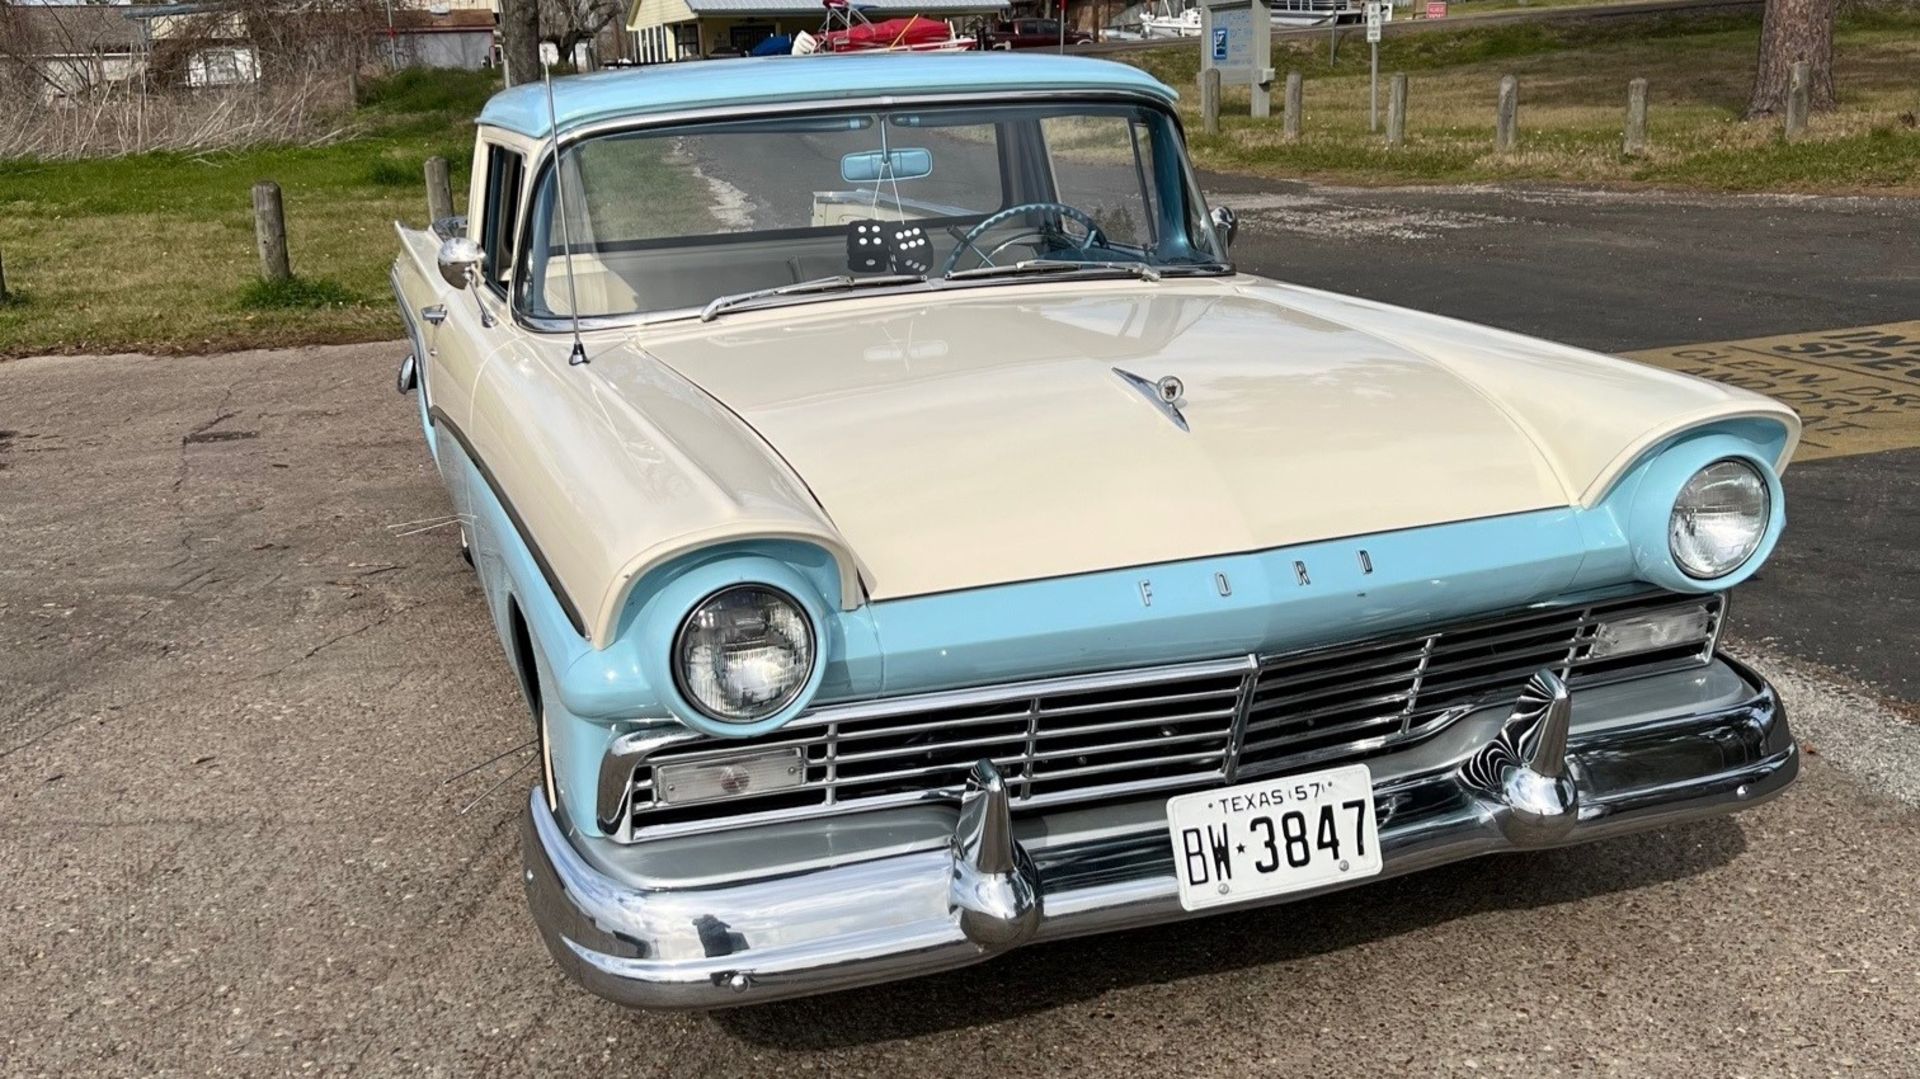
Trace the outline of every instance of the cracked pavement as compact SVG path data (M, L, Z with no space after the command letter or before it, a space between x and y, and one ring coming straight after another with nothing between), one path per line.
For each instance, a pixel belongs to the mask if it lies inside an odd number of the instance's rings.
M1920 787L1920 728L1898 626L1846 615L1873 593L1832 550L1858 529L1835 509L1796 522L1778 563L1736 606L1736 645L1776 678L1810 753L1800 785L1746 814L1563 851L1465 863L1299 904L1029 949L971 969L914 982L718 1015L629 1014L579 990L550 963L520 896L514 816L529 776L526 715L451 529L432 525L451 510L391 375L399 344L182 358L82 357L0 363L0 655L0 870L6 882L0 943L0 1073L15 1075L366 1073L975 1074L1915 1075L1920 1017ZM1789 496L1880 487L1881 589L1912 600L1916 459L1885 456L1824 461L1789 473ZM1808 611L1822 612L1817 641L1795 636Z

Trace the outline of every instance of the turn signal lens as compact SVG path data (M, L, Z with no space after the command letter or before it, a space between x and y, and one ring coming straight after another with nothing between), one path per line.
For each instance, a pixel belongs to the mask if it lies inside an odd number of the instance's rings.
M1709 637L1710 615L1705 606L1637 615L1601 623L1594 636L1588 654L1595 659L1657 650L1687 644L1704 643Z
M684 695L707 716L729 722L752 722L773 715L793 702L810 678L815 661L815 639L810 621L798 602L784 592L766 585L737 585L710 595L687 616L674 645L676 672Z
M1759 546L1771 517L1768 485L1756 469L1741 460L1727 459L1710 464L1695 474L1682 489L1671 512L1669 528L1670 553L1681 570L1694 578L1718 578L1742 566Z
M656 765L653 769L652 790L657 803L673 805L764 794L805 785L803 751L799 746L786 749L749 752L702 760Z

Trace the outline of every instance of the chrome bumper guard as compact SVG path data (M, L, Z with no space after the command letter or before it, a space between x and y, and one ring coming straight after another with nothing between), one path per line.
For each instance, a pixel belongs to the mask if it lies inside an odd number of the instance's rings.
M973 770L958 809L923 806L912 820L866 827L868 849L838 849L830 859L759 865L751 872L670 881L622 869L623 850L606 840L569 837L536 788L520 828L526 889L540 931L557 962L593 992L622 1004L650 1008L719 1008L837 990L964 966L1028 943L1196 917L1180 905L1162 798L1014 820L1005 783L985 760ZM1553 672L1541 672L1511 711L1474 712L1428 742L1370 759L1384 868L1376 880L1487 853L1556 847L1728 812L1779 794L1798 773L1798 755L1776 692L1746 666L1721 656L1707 667L1570 693ZM1352 885L1343 884L1268 900L1294 900Z

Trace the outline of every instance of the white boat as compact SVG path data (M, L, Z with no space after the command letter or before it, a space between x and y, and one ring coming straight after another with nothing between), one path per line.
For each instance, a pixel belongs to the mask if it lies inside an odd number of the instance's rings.
M1270 23L1275 30L1321 26L1336 22L1364 21L1365 15L1364 0L1270 0ZM1177 13L1171 10L1170 4L1163 2L1150 14L1142 16L1139 23L1141 33L1148 38L1192 38L1202 34L1202 14L1198 7L1189 7Z
M1140 21L1141 31L1147 38L1191 38L1200 36L1202 27L1201 12L1197 7L1190 7L1176 14L1172 12L1169 3L1162 2L1153 14L1143 16Z

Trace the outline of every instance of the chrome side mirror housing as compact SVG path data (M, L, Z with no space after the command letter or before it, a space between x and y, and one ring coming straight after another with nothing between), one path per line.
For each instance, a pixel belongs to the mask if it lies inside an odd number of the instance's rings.
M446 282L457 289L463 289L469 286L478 276L485 255L479 245L466 236L454 236L444 240L439 249L437 259L439 271Z
M1237 233L1237 216L1229 207L1217 206L1210 210L1210 221L1216 233L1230 250Z

